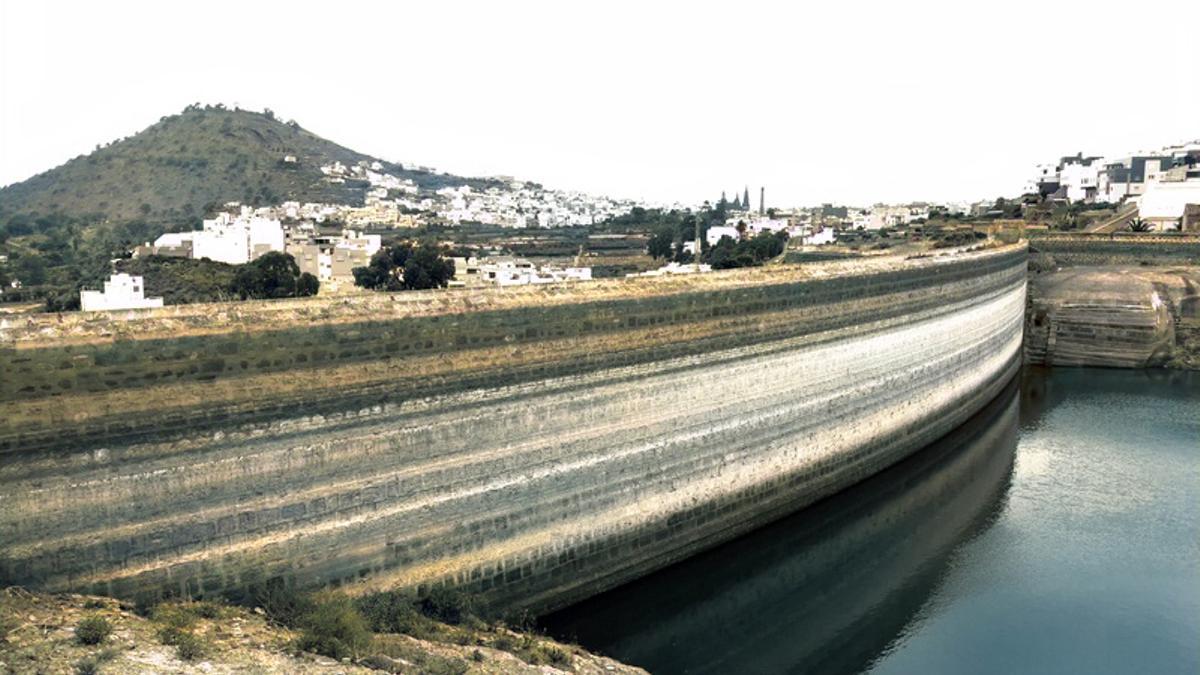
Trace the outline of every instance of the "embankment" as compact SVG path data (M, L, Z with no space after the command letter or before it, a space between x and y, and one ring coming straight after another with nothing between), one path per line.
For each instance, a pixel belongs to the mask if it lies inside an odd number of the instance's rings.
M1021 363L1026 247L1016 246L912 260L883 258L712 274L694 278L618 280L549 288L380 295L361 298L215 305L0 321L0 583L118 595L238 595L264 583L370 588L456 584L498 605L545 609L590 595L714 545L874 474L957 426L998 393Z

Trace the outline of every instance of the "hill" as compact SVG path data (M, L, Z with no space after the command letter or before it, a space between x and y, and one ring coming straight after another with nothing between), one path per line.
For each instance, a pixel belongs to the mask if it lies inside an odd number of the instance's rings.
M412 169L348 149L307 131L293 121L281 122L269 110L262 113L212 106L193 105L132 136L114 142L29 179L0 189L0 295L0 303L44 301L48 310L77 308L80 287L97 288L112 270L111 260L127 256L131 247L153 239L164 232L199 229L202 218L231 200L259 207L289 201L362 204L369 182L346 177L343 182L330 182L320 168L338 162L348 166L378 162L385 173L414 182L422 191L466 183L479 190L501 184L494 179L467 178ZM7 288L12 280L20 280L21 289Z
M466 183L485 188L494 182L488 179L473 179L413 170L344 147L313 134L291 121L284 123L268 111L262 113L192 105L177 115L169 116L133 136L113 142L27 180L0 189L0 220L15 214L60 215L103 221L141 221L164 225L195 221L215 206L233 200L257 206L291 200L361 204L368 183L359 180L336 185L327 181L319 168L337 161L348 165L379 161L388 173L413 180L419 187L430 189ZM295 158L294 162L283 161L287 155Z

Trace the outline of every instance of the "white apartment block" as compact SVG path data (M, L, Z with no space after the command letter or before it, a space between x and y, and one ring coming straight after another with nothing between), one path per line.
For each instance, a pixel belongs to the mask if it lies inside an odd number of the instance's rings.
M1149 222L1152 228L1160 230L1178 229L1188 205L1200 204L1200 178L1177 181L1158 181L1147 184L1145 191L1138 199L1138 216Z
M189 257L197 259L207 258L214 261L237 265L247 263L269 252L284 250L284 233L280 221L253 215L243 215L233 216L227 213L220 213L216 218L204 220L202 231L163 234L153 243L154 251L190 251Z
M82 290L80 294L80 302L82 311L94 311L117 310L163 307L163 298L159 297L145 298L144 291L143 277L130 275L125 273L112 274L109 280L104 283L104 291Z

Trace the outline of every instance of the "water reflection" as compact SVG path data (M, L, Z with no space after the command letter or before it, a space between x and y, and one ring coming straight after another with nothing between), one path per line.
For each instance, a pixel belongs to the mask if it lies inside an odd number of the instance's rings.
M747 672L860 672L899 637L938 587L955 549L988 528L1002 508L1012 477L1021 398L1043 407L1051 402L1043 384L1016 380L984 410L950 435L897 466L845 492L747 536L655 574L543 618L542 624L551 634L578 641L592 649L658 673ZM1020 389L1043 386L1039 395L1020 397Z

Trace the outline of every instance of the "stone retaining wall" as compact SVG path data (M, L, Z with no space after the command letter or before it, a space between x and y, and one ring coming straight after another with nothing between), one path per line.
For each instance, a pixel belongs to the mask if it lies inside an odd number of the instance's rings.
M1192 234L1146 234L1142 233L1086 234L1069 234L1059 233L1035 235L1031 233L1030 245L1032 252L1049 255L1056 264L1073 266L1084 265L1200 265L1200 236Z

